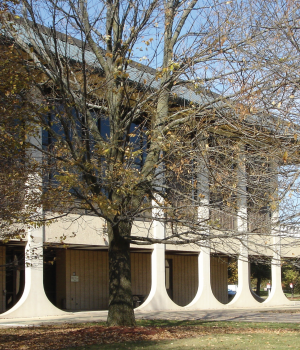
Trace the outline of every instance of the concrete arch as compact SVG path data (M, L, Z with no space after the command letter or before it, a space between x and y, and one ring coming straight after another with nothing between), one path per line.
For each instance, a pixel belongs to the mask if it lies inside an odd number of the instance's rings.
M198 286L198 254L193 254L182 251L165 251L165 259L166 267L165 271L166 275L166 287L168 294L174 303L182 307L186 306L194 299L197 292Z
M248 256L240 254L238 261L238 288L237 292L235 296L231 302L227 304L227 307L234 308L240 308L247 307L252 308L250 307L257 308L263 305L257 301L253 296L250 286L250 276Z
M65 315L67 313L57 308L50 302L45 293L43 283L43 227L38 228L33 228L28 231L28 239L25 250L25 286L23 294L19 301L9 310L1 315L0 318L15 318L47 316L54 316Z
M179 310L183 309L183 308L174 303L169 296L166 290L165 281L165 244L155 244L151 256L151 289L149 295L143 304L136 309L140 311L168 310ZM161 222L157 224L162 225Z
M186 310L203 309L221 309L225 306L217 300L212 291L211 284L210 259L210 247L202 247L199 255L198 256L198 289L195 298L185 308Z

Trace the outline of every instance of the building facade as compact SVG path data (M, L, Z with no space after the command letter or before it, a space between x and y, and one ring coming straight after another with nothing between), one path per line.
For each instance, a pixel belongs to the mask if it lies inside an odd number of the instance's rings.
M235 203L235 212L225 218L217 209L218 193L213 193L210 179L211 175L204 158L193 173L192 181L197 181L197 194L202 196L197 209L197 219L202 223L208 239L186 245L157 243L143 246L131 244L131 272L133 299L136 307L140 310L150 311L159 310L196 310L207 309L273 307L293 304L283 294L281 279L281 257L292 257L300 254L298 246L282 245L282 236L279 229L272 225L267 235L261 235L251 228L249 219L252 208L249 201L249 169L247 169L244 149L239 149L230 169L235 178L236 194L231 198ZM69 312L82 310L105 310L108 306L108 240L106 223L102 218L82 213L69 215L43 227L33 227L27 230L27 238L23 241L14 240L0 246L0 289L2 293L0 300L1 318L32 317L59 315ZM272 291L267 300L261 300L251 291L249 264L250 255L255 254L268 256L272 261ZM163 240L168 234L170 227L163 222L159 206L153 201L151 218L136 218L131 234ZM151 82L150 89L156 89L159 85L152 69L143 70L132 64L128 69L128 74L135 79L135 88L139 88L142 81ZM234 254L238 263L238 291L232 301L228 302L228 258ZM200 106L212 96L201 94L189 89L175 86L173 92L184 102L192 102ZM214 140L222 136L222 140L233 138L243 140L243 134L232 134L228 125L220 124L216 127L213 115L206 129L214 132ZM80 43L74 39L75 45L68 38L59 42L63 47L67 47L68 59L77 63L83 58ZM86 63L95 68L95 55L90 51L86 51ZM278 214L276 210L267 210L270 222L277 222ZM42 136L31 143L37 142L37 150L48 146ZM204 150L216 147L212 142L204 139L200 148ZM248 155L251 155L251 143L237 142L238 147L250 148ZM252 128L257 121L249 121L244 126ZM106 134L105 127L100 120L99 130ZM218 107L223 113L225 108L212 102L213 107ZM279 166L269 159L269 168ZM140 138L138 142L144 147L145 139ZM219 157L217 162L226 161L223 157ZM50 37L48 45L54 49ZM250 141L254 138L254 131L250 136ZM41 158L41 154L37 153L34 157ZM46 212L44 216L51 215L51 212ZM227 230L232 233L226 237ZM222 232L222 240L218 235ZM252 234L247 236L246 231Z

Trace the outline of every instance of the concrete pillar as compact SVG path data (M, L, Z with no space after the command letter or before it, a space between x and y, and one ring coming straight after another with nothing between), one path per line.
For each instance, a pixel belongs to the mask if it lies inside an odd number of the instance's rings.
M225 307L225 305L218 301L214 295L212 291L211 285L210 264L210 247L202 247L200 253L198 257L198 289L195 298L189 304L184 307L188 310L203 309L221 309Z
M262 303L263 306L268 307L273 306L277 306L292 305L293 303L289 300L288 300L283 292L282 287L281 272L281 268L280 245L280 237L272 237L273 244L275 251L271 263L271 277L272 287L271 292L267 300Z
M263 306L269 307L270 306L275 306L290 305L293 303L287 299L282 289L281 270L281 250L279 218L279 204L277 199L278 187L278 175L277 164L274 162L270 162L270 169L271 183L274 200L271 206L272 210L271 215L271 227L272 243L273 257L271 263L271 273L272 287L271 292L267 300L263 302Z
M155 310L179 310L184 308L179 306L172 301L167 293L166 289L165 280L165 244L154 244L154 246L151 257L151 289L149 295L143 304L136 309L139 310L150 311ZM153 201L153 207L152 211L154 220L152 228L153 232L153 237L156 238L163 239L165 236L165 224L158 219L163 218L164 214L155 201ZM163 203L161 198L159 198L160 202ZM159 220L154 219L156 218Z
M255 300L251 292L250 283L250 274L248 254L247 224L247 180L246 176L245 153L245 146L241 144L239 151L237 162L237 229L240 241L240 249L238 261L238 288L237 293L233 299L228 305L228 307L260 307L261 304Z
M27 244L25 250L25 286L23 294L19 301L9 310L2 314L0 318L16 318L39 317L59 315L67 314L54 306L48 299L45 293L43 283L43 250L44 226L39 227L31 227L27 233ZM40 195L41 179L39 176L34 174L28 179L31 190L36 192L35 195ZM42 155L36 148L33 148L28 152L27 157L31 157L38 161L41 161ZM31 137L30 142L41 149L41 132L37 137ZM36 219L41 219L43 214L42 207L36 213Z
M209 238L209 229L208 221L210 216L209 211L210 190L209 187L209 171L207 165L207 156L208 144L206 140L200 142L201 152L197 160L197 193L199 200L198 216L199 228L200 233L203 233L207 235L207 240L202 242L201 252L198 257L198 289L195 298L184 308L189 309L209 309L222 308L224 305L217 300L212 291L211 284L211 276L210 269L211 271L210 252L211 252Z
M43 283L43 227L31 228L28 232L28 239L25 251L25 286L23 294L19 301L9 310L1 315L0 319L5 318L23 318L66 315L67 313L55 307L48 299L45 293Z

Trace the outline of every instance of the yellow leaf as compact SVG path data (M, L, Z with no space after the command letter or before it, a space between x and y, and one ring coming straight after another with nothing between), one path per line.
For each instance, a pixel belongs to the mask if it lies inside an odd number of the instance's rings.
M288 157L288 153L289 152L285 151L283 157L283 162L286 163Z

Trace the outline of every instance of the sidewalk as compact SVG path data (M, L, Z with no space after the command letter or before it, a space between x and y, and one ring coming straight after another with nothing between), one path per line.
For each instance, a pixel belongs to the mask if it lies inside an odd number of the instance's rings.
M197 320L210 321L249 322L271 322L294 323L300 323L300 310L299 306L292 306L290 307L255 309L241 309L219 310L171 311L155 311L151 312L135 311L136 319L156 319L179 320ZM80 311L82 312L67 313L63 316L36 318L2 319L0 321L0 327L6 327L35 326L47 324L74 323L99 322L106 321L107 315L107 311Z

